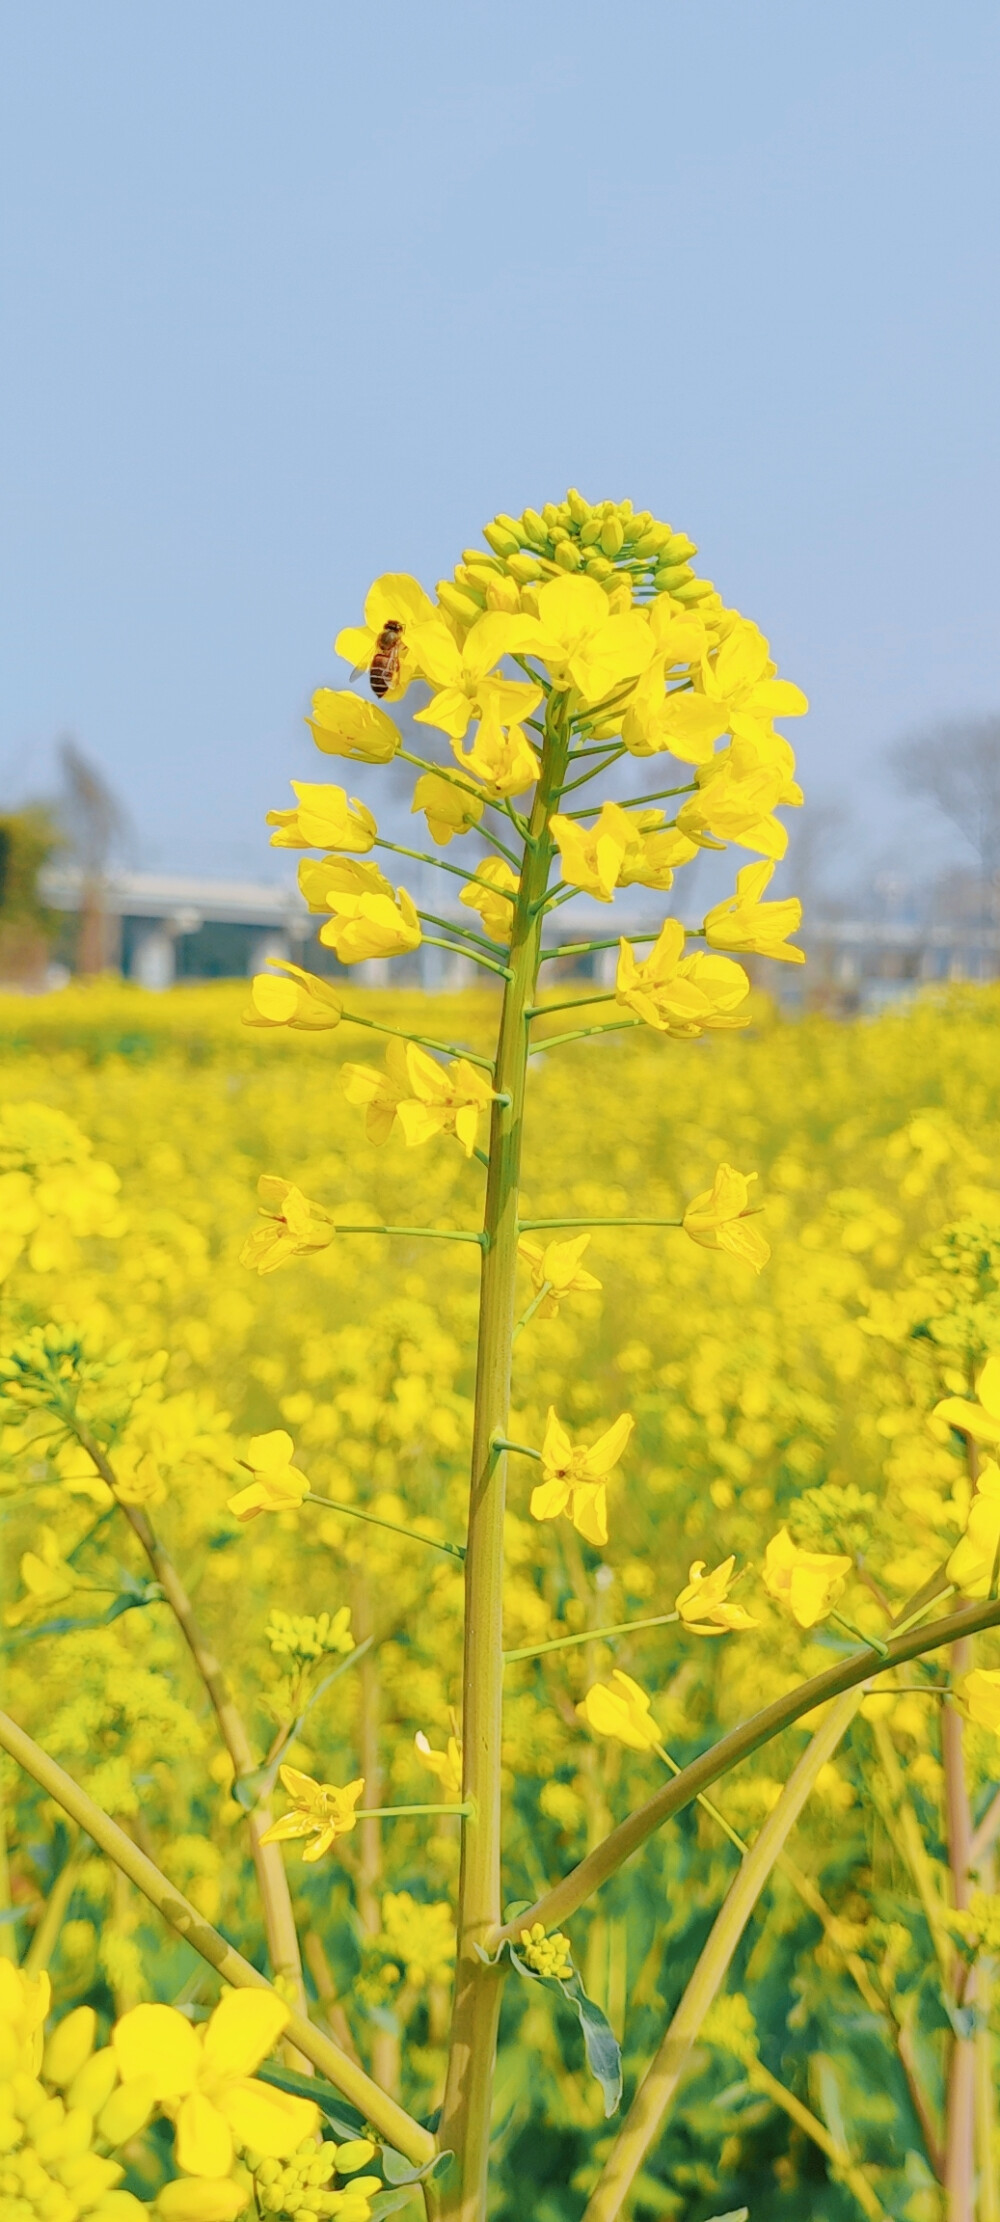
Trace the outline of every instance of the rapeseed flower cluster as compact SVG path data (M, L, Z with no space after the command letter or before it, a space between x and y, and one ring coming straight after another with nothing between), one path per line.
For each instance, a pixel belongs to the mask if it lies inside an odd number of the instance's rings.
M155 1926L121 1867L4 1764L12 1850L10 1925L26 1985L52 1970L55 2044L90 2015L109 2089L89 2112L88 2210L68 2176L83 2129L15 2108L16 2141L55 2181L67 2222L117 2198L206 2222L257 2212L362 2220L402 2164L377 2094L441 2124L467 2192L486 2138L455 2060L490 2058L504 1932L529 1973L555 1976L562 2002L511 1978L500 2036L499 2212L542 2203L520 2133L541 2116L566 2140L575 2191L599 2201L604 2106L648 2060L704 1939L803 1746L768 1744L656 1834L600 1899L546 1923L530 1907L693 1757L861 1643L872 1671L851 1736L817 1773L794 1861L775 1872L743 1979L780 2060L791 2010L818 2078L795 2102L839 2107L838 2182L867 2148L885 2212L923 2194L904 2150L944 2181L934 2126L984 1929L948 1925L966 1884L947 1870L959 1787L981 1835L996 1786L1000 1674L995 1641L882 1670L894 1615L997 1594L1000 1223L994 1100L995 997L959 995L853 1032L814 1019L783 1028L750 986L742 955L797 962L798 903L767 897L799 791L781 721L806 707L758 631L692 570L693 545L644 513L571 494L563 504L497 520L433 596L399 573L380 577L337 647L383 689L320 688L309 721L321 752L375 767L414 760L392 709L417 687L413 806L464 885L443 925L387 872L393 843L368 798L309 781L270 814L276 846L302 850L300 888L346 978L279 961L244 991L181 991L166 1005L105 984L18 1017L4 1111L14 1230L0 1317L0 1470L10 1551L4 1630L10 1709L191 1903L275 1976L274 1991L226 1993ZM647 2155L651 2206L719 2211L774 2191L811 2213L799 2147L730 2114L721 2142L709 2061L676 2099L679 2142ZM650 937L619 935L606 996L546 986L564 896L590 898L600 947L621 889L662 894L703 848L731 844L751 857L695 931L666 915ZM326 2140L287 2033L286 1997L322 2020L376 2109ZM410 951L436 929L480 970L480 989L434 999L356 986L352 965ZM615 763L643 779L654 756L655 796L580 801ZM18 2043L36 2045L49 1998L17 1989ZM354 1058L354 1024L389 1037L384 1062ZM855 1991L865 2002L867 2055L844 2036ZM867 2102L874 2087L894 2092L891 2137ZM933 2061L905 2032L944 2030Z

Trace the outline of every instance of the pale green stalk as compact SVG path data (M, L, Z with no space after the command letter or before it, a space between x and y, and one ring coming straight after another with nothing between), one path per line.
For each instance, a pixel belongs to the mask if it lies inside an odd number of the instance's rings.
M460 2156L442 2196L443 2213L458 2222L480 2222L486 2211L492 2089L501 1986L500 1970L480 1957L480 1949L491 1958L501 1917L500 1761L503 1671L502 1605L506 1454L493 1445L508 1424L518 1242L518 1202L527 1061L526 1011L533 1002L540 951L541 916L533 907L546 888L552 852L548 826L570 746L566 698L552 696L547 707L545 745L513 920L508 980L503 999L496 1066L498 1094L493 1109L485 1213L487 1244L483 1257L467 1554L463 1698L464 1794L476 1807L463 1832L456 1990L439 2144Z
M0 1745L79 1825L82 1830L133 1883L171 1926L232 1987L274 1990L274 1986L234 1949L205 1919L110 1816L106 1814L72 1778L5 1713L0 1713ZM434 2157L434 2139L332 2041L297 2011L292 2011L285 2032L292 2045L356 2107L393 2146L419 2167Z
M49 1893L23 1962L25 1973L33 1978L49 1968L76 1884L83 1853L78 1841L70 1849L62 1867Z
M852 1690L839 1698L812 1739L742 1863L656 2055L641 2084L585 2210L584 2222L615 2222L644 2159L656 2141L707 2014L720 1989L741 1936L821 1770L842 1739L860 1704L861 1692Z
M847 2147L834 2137L826 2125L770 2072L758 2058L746 2064L747 2080L751 2087L768 2096L829 2159L836 2175L851 2189L869 2222L885 2222L884 2211L866 2178Z

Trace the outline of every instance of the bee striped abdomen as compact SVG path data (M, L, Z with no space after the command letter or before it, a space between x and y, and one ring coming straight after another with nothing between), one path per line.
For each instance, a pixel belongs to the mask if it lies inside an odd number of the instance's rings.
M380 698L385 696L395 684L398 678L401 658L403 625L399 620L388 620L380 631L370 665L370 683L373 694Z

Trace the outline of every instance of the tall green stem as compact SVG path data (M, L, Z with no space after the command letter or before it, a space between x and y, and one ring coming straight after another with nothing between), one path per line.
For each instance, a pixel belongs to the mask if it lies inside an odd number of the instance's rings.
M506 1453L492 1439L507 1431L515 1308L519 1186L527 1061L526 1013L534 999L543 915L535 906L546 889L552 853L548 824L565 770L570 738L565 696L549 701L543 757L515 910L496 1066L498 1099L493 1108L485 1213L486 1246L483 1257L466 1569L464 1692L464 1796L473 1806L464 1830L459 1909L458 1962L446 2092L438 2140L460 2156L442 2210L456 2222L478 2222L485 2215L491 2104L501 1980L498 1968L485 1965L476 1947L489 1952L500 1924L500 1754L503 1675L502 1608Z

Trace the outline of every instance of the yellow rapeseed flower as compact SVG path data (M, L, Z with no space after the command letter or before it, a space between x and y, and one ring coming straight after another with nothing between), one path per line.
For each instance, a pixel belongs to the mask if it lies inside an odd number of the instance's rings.
M416 1044L391 1041L386 1051L385 1070L351 1062L343 1067L342 1078L347 1101L366 1108L366 1135L374 1143L386 1142L397 1119L408 1147L416 1147L442 1132L454 1134L470 1157L475 1146L481 1118L490 1108L493 1094L487 1074L464 1058L456 1058L445 1067Z
M217 2179L228 2177L237 2149L245 2147L278 2159L292 2153L303 2138L316 2132L320 2117L314 2102L292 2096L259 2081L253 2072L273 2050L289 2019L289 2009L275 1994L253 1989L226 1993L204 2027L197 2028L172 2006L143 2003L125 2014L114 2027L111 2040L123 2087L138 2080L175 2123L175 2153L178 2166L198 2178Z
M799 1626L809 1628L826 1618L842 1593L853 1563L847 1555L809 1552L795 1545L785 1527L767 1543L763 1578L768 1592L778 1601L788 1606Z
M1000 1735L1000 1669L974 1669L960 1682L960 1694L970 1718L976 1724Z
M581 1265L580 1261L591 1240L589 1232L567 1239L555 1239L544 1245L529 1235L521 1235L518 1245L518 1254L530 1268L532 1285L537 1296L546 1291L537 1308L537 1316L541 1319L556 1317L561 1301L571 1294L600 1290L602 1283Z
M265 821L276 829L271 837L271 847L293 849L320 849L366 853L373 847L378 832L374 814L356 798L348 799L345 789L335 785L291 781L297 799L295 808L288 810L270 810Z
M484 860L477 868L474 880L461 891L460 903L479 914L490 937L505 946L510 942L513 917L513 904L508 898L516 894L519 884L518 876L504 860L498 857L491 857Z
M418 628L435 618L434 605L424 589L412 575L388 573L375 580L366 595L363 626L345 628L337 635L336 650L356 671L369 669L382 630L390 620L402 627L399 639L399 668L397 682L388 692L387 699L395 700L404 694L411 680L417 676L427 676L413 651Z
M765 904L761 898L773 874L774 862L746 865L738 871L735 894L711 908L704 920L705 937L712 948L745 953L756 953L779 961L805 963L805 951L788 945L786 937L797 930L801 920L801 903L794 897Z
M636 1681L622 1670L615 1668L609 1682L593 1684L576 1708L577 1716L595 1733L613 1738L629 1748L643 1752L656 1749L660 1741L660 1731L650 1712L651 1699Z
M554 1519L566 1511L579 1533L596 1546L607 1543L607 1478L620 1460L635 1425L632 1415L623 1413L591 1446L574 1445L554 1409L550 1407L541 1456L543 1480L531 1493L530 1508L533 1517L540 1521Z
M994 1585L1000 1568L1000 1469L994 1459L987 1459L979 1472L964 1534L947 1562L947 1577L957 1591L967 1596L987 1596ZM956 1398L947 1401L957 1403L963 1401ZM970 1407L975 1414L980 1407Z
M261 1028L287 1027L304 1031L326 1031L339 1026L343 1015L343 998L327 981L288 960L274 958L269 961L282 969L255 975L251 984L251 1006L243 1015L243 1024Z
M240 1263L264 1275L290 1262L296 1257L311 1254L327 1247L337 1231L327 1210L305 1197L295 1185L277 1176L261 1175L258 1181L258 1195L264 1224L256 1227L247 1238L240 1252Z
M678 1594L675 1603L681 1622L692 1633L711 1636L727 1632L755 1627L759 1624L740 1604L728 1598L728 1590L733 1578L735 1556L731 1555L712 1572L706 1575L706 1561L695 1561L689 1569L689 1584Z
M454 1734L449 1736L445 1752L439 1752L432 1747L424 1731L418 1730L415 1737L415 1747L422 1762L441 1784L445 1798L460 1801L463 1795L463 1773L461 1740Z
M485 801L451 778L438 773L426 773L416 781L410 813L424 812L429 833L438 845L447 846L455 835L464 835L481 821Z
M976 1400L952 1395L939 1402L934 1408L934 1417L946 1421L949 1425L977 1442L1000 1446L1000 1356L992 1355L987 1358L978 1377L976 1388Z
M350 691L321 688L313 696L311 717L307 720L316 746L321 752L370 763L385 764L393 758L401 744L401 734L393 719L375 703L365 701Z
M569 1939L564 1933L556 1931L547 1936L542 1922L537 1922L529 1928L523 1929L519 1935L520 1954L529 1968L539 1975L561 1981L569 1980L573 1973L572 1953Z
M287 1431L278 1429L250 1439L245 1461L240 1461L253 1477L249 1484L228 1500L228 1510L243 1524L264 1512L274 1512L300 1508L309 1490L309 1480L293 1465L294 1443Z
M281 1780L292 1801L291 1809L266 1832L262 1842L281 1842L304 1838L310 1839L301 1856L308 1864L318 1861L340 1835L352 1832L356 1824L355 1807L364 1788L364 1779L360 1778L343 1787L318 1782L299 1770L283 1764L280 1769Z
M489 611L470 626L460 643L440 616L419 627L414 637L414 651L422 674L436 690L431 702L415 714L415 720L444 731L454 743L462 740L471 720L490 716L501 725L517 725L535 710L542 698L542 687L533 681L506 679L495 669L501 658L529 646L536 628L530 618Z
M693 1241L706 1248L727 1251L750 1265L758 1273L770 1258L770 1248L762 1232L747 1220L761 1208L750 1203L750 1184L757 1179L757 1174L744 1175L728 1164L721 1164L716 1171L712 1187L694 1197L683 1212L682 1221L683 1229Z
M625 939L620 944L615 986L615 1001L634 1011L647 1025L677 1038L694 1038L706 1031L745 1027L750 1021L737 1010L749 993L749 982L742 966L704 951L684 956L685 932L679 920L668 917L645 961L637 959L633 945Z

